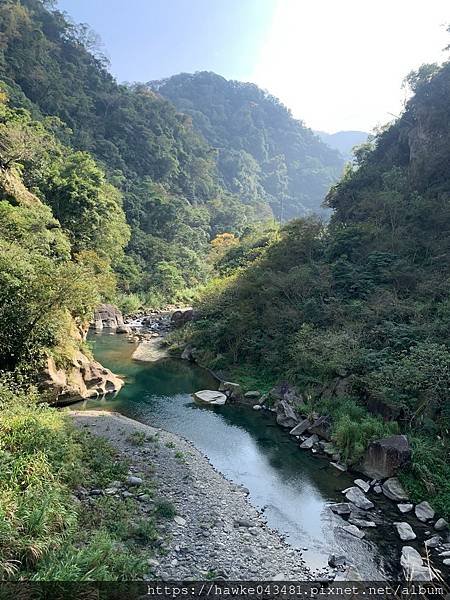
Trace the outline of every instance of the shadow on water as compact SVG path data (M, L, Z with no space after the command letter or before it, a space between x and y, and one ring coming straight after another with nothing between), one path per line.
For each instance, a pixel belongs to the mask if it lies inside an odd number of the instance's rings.
M136 420L169 430L191 440L227 478L248 488L252 504L263 510L269 525L284 534L292 545L305 549L304 558L313 569L325 566L329 553L344 553L365 578L375 580L397 574L398 545L392 535L392 525L381 526L367 531L365 540L360 540L342 531L338 526L347 524L327 508L328 504L344 500L341 491L353 483L351 477L332 468L326 460L299 450L298 445L287 433L275 426L272 415L240 406L201 407L193 402L191 394L200 389L217 389L217 382L208 372L188 362L170 359L152 363L141 363L130 360L135 347L119 336L103 334L94 338L95 357L106 366L126 378L127 384L116 397L81 403L77 408L100 408L117 411Z

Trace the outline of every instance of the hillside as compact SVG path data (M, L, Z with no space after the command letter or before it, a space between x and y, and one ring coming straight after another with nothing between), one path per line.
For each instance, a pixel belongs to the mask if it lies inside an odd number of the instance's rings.
M369 135L368 133L361 131L339 131L333 134L321 131L314 132L318 135L320 139L330 147L339 151L339 152L345 160L351 160L353 156L353 148L366 142Z
M441 68L427 65L408 78L414 93L400 118L376 137L371 148L366 146L357 153L356 163L328 194L327 204L335 210L328 229L314 219L294 221L283 228L280 241L272 241L258 257L212 287L198 308L201 314L192 332L192 342L208 365L225 371L256 376L262 386L286 378L300 387L311 411L326 412L334 417L334 439L350 462L357 461L370 440L398 429L408 434L413 445L413 466L404 479L416 499L428 494L438 509L450 515L450 473L448 468L450 415L450 315L449 311L450 267L450 62ZM235 247L228 255L228 266L232 265L236 254ZM227 264L227 254L221 260L222 266Z
M246 203L270 206L277 219L284 221L313 212L323 212L321 204L331 184L335 182L342 170L343 162L339 155L324 144L300 121L293 118L289 110L277 99L253 84L227 80L220 76L207 71L193 74L180 74L161 81L150 82L149 87L171 101L182 113L190 116L195 127L218 152L218 167L222 183L230 193L236 194Z

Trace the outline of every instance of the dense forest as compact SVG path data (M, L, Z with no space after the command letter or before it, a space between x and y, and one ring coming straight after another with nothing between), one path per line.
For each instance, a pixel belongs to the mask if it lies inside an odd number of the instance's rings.
M413 94L400 118L356 152L356 161L327 195L327 205L334 210L329 226L314 218L294 221L282 228L280 240L272 239L256 256L249 250L258 243L235 246L219 258L223 279L216 281L199 306L200 315L191 332L191 340L207 365L241 376L258 372L263 387L283 378L298 384L311 411L326 412L334 417L334 437L347 459L356 463L370 440L398 430L408 433L414 446L413 470L403 477L417 499L428 493L438 509L450 514L449 430L450 426L450 314L449 310L450 274L450 174L448 170L450 151L450 62L441 68L428 64L407 78Z
M342 172L343 160L338 153L325 145L301 122L293 118L289 110L276 98L252 84L232 81L210 72L201 72L194 74L180 74L161 81L150 82L149 86L171 101L183 113L190 116L195 127L218 152L218 168L222 184L230 193L238 195L244 203L254 206L268 216L272 213L282 222L314 212L323 212L322 201L330 186Z

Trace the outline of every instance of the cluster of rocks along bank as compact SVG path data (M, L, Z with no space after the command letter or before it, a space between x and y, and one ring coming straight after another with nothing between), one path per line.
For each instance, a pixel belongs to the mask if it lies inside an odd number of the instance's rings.
M377 498L382 496L397 504L399 518L391 523L392 529L398 537L400 543L413 541L426 557L426 564L414 546L402 546L400 564L406 577L418 580L430 580L443 568L450 566L450 536L448 523L442 518L435 518L435 512L426 500L414 506L410 501L395 473L410 461L411 453L406 435L394 435L371 443L363 459L356 469L372 478L355 478L355 485L343 491L348 501L329 507L342 518L341 528L344 533L361 539L380 524L380 509L376 510ZM239 384L221 380L219 389L228 401L247 404L255 410L266 410L274 414L277 424L286 429L298 442L301 450L328 457L332 466L346 472L347 467L331 440L331 421L327 416L319 415L306 416L301 412L303 400L293 387L286 383L276 387L270 393L263 396L256 390L243 393ZM330 564L335 564L336 557L332 556ZM423 528L425 522L430 529Z

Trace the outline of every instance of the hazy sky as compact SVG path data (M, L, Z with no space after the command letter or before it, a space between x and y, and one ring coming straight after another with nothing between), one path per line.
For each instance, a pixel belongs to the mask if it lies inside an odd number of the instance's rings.
M331 132L343 129L369 130L388 121L400 111L406 94L400 85L408 72L426 62L441 61L449 55L441 50L450 43L450 36L444 29L450 22L450 0L126 0L59 0L59 7L67 12L77 21L87 22L100 34L110 59L112 72L121 81L149 81L185 71L212 70L226 77L255 82L277 96L310 127Z

